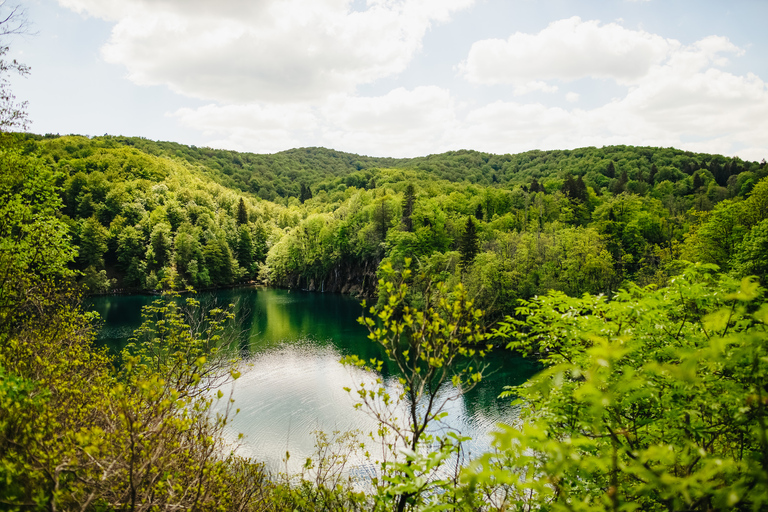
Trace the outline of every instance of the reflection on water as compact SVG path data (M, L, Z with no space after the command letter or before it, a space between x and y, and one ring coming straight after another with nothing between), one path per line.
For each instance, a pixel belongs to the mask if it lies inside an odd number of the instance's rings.
M297 469L312 452L315 429L328 432L358 429L364 432L375 431L376 423L364 413L353 409L354 400L343 388L352 387L371 377L358 370L342 366L338 361L345 355L355 354L363 358L385 358L381 348L367 340L367 330L356 322L361 312L359 302L347 296L280 290L248 288L201 294L195 297L205 304L234 304L244 363L241 376L234 385L235 406L240 410L231 425L234 440L238 431L246 435L241 447L244 453L268 462L273 468L279 468L287 450L291 452L290 469ZM489 448L489 435L496 423L512 421L516 414L508 401L497 398L504 386L522 383L536 371L535 365L499 349L488 356L491 373L470 393L449 403L447 425L474 440L464 448L476 454ZM117 352L122 348L131 332L140 325L140 308L152 301L152 296L94 297L92 306L105 321L98 340ZM383 370L385 382L391 380L392 368L385 366Z

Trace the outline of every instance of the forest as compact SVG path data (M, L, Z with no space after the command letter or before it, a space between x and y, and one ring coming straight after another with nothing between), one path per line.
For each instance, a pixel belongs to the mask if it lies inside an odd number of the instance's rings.
M0 135L0 504L11 510L759 510L768 506L768 363L766 282L768 275L768 164L665 148L621 146L502 155L460 151L406 160L363 157L320 148L296 149L272 155L252 155L136 138L5 134ZM386 388L349 390L382 424L374 443L394 438L398 449L365 490L343 474L345 437L320 437L317 458L307 461L303 475L272 475L259 463L229 449L222 435L237 403L213 413L223 385L239 378L236 356L226 349L230 309L205 310L186 291L253 283L368 298L362 321L401 371L402 390L394 396ZM541 362L542 372L504 395L519 405L520 421L497 432L494 450L449 473L451 459L461 452L462 439L453 434L427 435L426 426L443 418L437 391L444 385L468 390L483 377L482 356L496 343ZM141 292L164 295L145 311L145 323L118 359L93 344L98 321L80 306L84 294ZM344 363L376 371L383 363L350 357ZM391 416L405 403L416 404L404 424Z
M765 243L765 184L759 184L768 173L767 164L669 149L617 146L499 156L462 151L409 160L374 159L317 148L298 149L272 155L241 154L131 138L26 135L22 150L54 173L63 205L62 216L74 245L80 248L73 266L93 294L116 290L155 291L162 282L199 289L247 282L301 289L375 295L380 264L388 262L398 269L409 256L423 272L466 285L479 305L495 320L511 312L518 302L555 289L576 297L586 292L611 294L627 283L664 285L677 260L717 264L723 271L766 278L766 262L760 255ZM272 183L266 200L259 179Z

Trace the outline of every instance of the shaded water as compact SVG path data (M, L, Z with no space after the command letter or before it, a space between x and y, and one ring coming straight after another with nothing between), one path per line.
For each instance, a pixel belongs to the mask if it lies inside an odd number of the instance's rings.
M381 349L367 339L367 330L356 322L362 311L358 301L342 295L255 288L245 288L202 294L195 297L205 304L235 304L241 354L245 362L234 388L235 407L241 409L231 425L231 434L243 433L245 437L241 444L243 453L266 461L274 468L281 468L286 450L291 453L291 470L312 452L315 439L312 431L320 430L328 432L358 429L365 432L373 431L377 425L366 414L353 408L354 400L342 389L372 378L358 370L343 366L338 362L343 356L355 354L363 358L386 359ZM497 423L513 421L516 413L507 400L497 398L504 386L523 383L537 370L532 362L513 356L505 350L496 350L487 357L490 372L474 390L449 403L447 426L474 439L464 448L476 454L489 448L489 434ZM92 298L92 307L105 321L97 339L117 352L125 345L128 337L141 323L141 306L151 303L154 298L145 296L113 296ZM384 365L382 378L393 386L393 368Z

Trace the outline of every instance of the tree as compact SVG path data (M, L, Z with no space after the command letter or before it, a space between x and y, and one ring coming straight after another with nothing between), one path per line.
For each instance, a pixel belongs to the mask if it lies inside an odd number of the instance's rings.
M23 77L30 73L29 67L15 60L9 61L4 58L9 50L9 46L0 44L0 132L12 131L17 129L26 130L29 123L26 101L18 102L10 87L9 74L15 73ZM10 35L28 33L28 24L25 11L19 6L9 5L3 0L0 5L0 38Z
M577 179L574 179L572 175L568 174L561 189L561 190L570 200L581 202L585 202L588 198L588 194L586 186L580 174Z
M142 232L132 226L128 226L118 235L117 252L117 258L119 267L123 270L125 284L129 286L142 286L146 267L143 257L146 251L146 241Z
M609 300L603 295L572 298L557 292L523 303L495 334L511 338L508 347L524 354L539 353L546 369L527 383L509 390L508 396L520 397L521 425L503 427L496 437L497 454L486 454L466 473L466 482L476 491L502 485L508 504L524 510L575 510L604 511L629 510L762 510L768 505L768 408L765 401L768 384L768 304L756 283L746 278L740 282L716 274L714 265L689 266L664 289L628 287Z
M104 255L108 248L107 242L109 235L108 230L100 224L98 220L94 217L90 217L81 224L79 236L79 254L78 259L82 266L81 268L93 266L97 269L104 268Z
M475 218L479 221L483 221L483 208L481 204L478 204L474 214Z
M693 191L698 191L704 184L704 182L701 176L698 172L693 175Z
M402 206L402 223L404 231L410 232L413 231L413 227L412 216L414 208L415 198L415 189L412 183L409 183L405 191Z
M253 245L250 231L247 226L241 225L238 229L238 241L236 254L239 265L250 274L254 262L253 257Z
M656 173L657 175L658 170L655 164L652 164L649 176L648 177L648 184L653 185L655 181Z
M266 229L261 221L258 221L255 226L254 230L252 243L253 251L253 258L255 262L263 263L266 259L269 250L268 243L268 238Z
M312 198L312 192L309 186L306 186L303 182L300 187L300 191L299 200L302 204L307 200Z
M384 241L390 226L391 209L388 201L386 197L382 197L377 201L373 215L373 219L375 230L378 235L380 243Z
M397 273L388 262L383 265L379 286L385 299L381 305L371 307L367 314L363 303L364 313L359 321L368 327L372 341L381 345L397 367L402 388L393 393L383 385L380 377L373 388L359 387L355 392L360 401L356 407L362 408L382 425L379 433L390 449L407 448L404 461L397 459L383 464L383 481L378 487L380 501L392 505L396 511L402 512L409 503L415 506L425 504L430 490L446 488L447 483L438 471L450 455L456 452L462 439L451 433L435 438L426 432L428 427L444 418L446 404L473 388L481 379L484 366L476 359L484 357L490 346L484 344L483 312L475 308L465 289L460 285L451 290L443 284L427 282L413 305L407 282L411 281L410 259L406 259L404 269ZM375 360L365 361L355 356L348 356L342 362L379 373L384 362ZM427 443L440 446L438 451L425 455L418 449ZM405 407L406 425L397 417ZM453 393L446 390L453 386Z
M614 181L611 186L611 190L614 195L618 195L625 191L626 183L627 185L628 179L627 170L623 170L619 178Z
M171 260L173 245L173 241L171 233L171 226L163 222L155 225L150 236L150 244L147 250L146 259L148 264L151 269L160 269L167 265Z
M28 310L40 311L46 301L45 294L54 283L73 277L73 273L68 267L77 253L71 245L68 226L60 219L61 202L53 173L33 157L22 155L21 151L8 140L9 136L0 133L0 327L10 322Z
M241 197L238 204L237 217L237 224L240 226L248 224L248 214L245 203L242 197Z
M177 270L185 277L189 278L193 284L197 284L196 281L198 268L196 268L199 262L203 261L202 251L197 230L188 224L182 224L181 228L177 232L174 241L174 260Z
M218 285L230 284L232 282L233 274L231 253L226 241L223 237L217 237L210 240L203 248L203 253L206 267L212 283Z
M471 265L479 250L478 243L478 237L475 224L473 218L468 216L464 232L459 244L459 251L461 255L460 265L463 269L467 269Z

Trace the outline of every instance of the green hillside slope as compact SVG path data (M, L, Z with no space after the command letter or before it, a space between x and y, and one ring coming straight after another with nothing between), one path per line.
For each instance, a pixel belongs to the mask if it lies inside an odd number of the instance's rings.
M255 155L132 138L25 136L25 152L38 158L56 174L72 239L80 249L75 265L92 291L153 289L165 285L209 287L254 280L268 284L314 290L369 294L375 291L378 268L386 260L397 268L412 257L420 269L468 285L482 306L502 315L518 300L555 289L571 294L611 292L628 280L662 284L680 258L716 263L726 270L765 273L759 259L745 256L761 250L764 210L758 205L764 187L754 188L768 173L767 164L663 148L611 147L501 155L459 151L406 160L370 158L318 148L297 149L271 155ZM725 223L733 231L727 238L712 233Z

